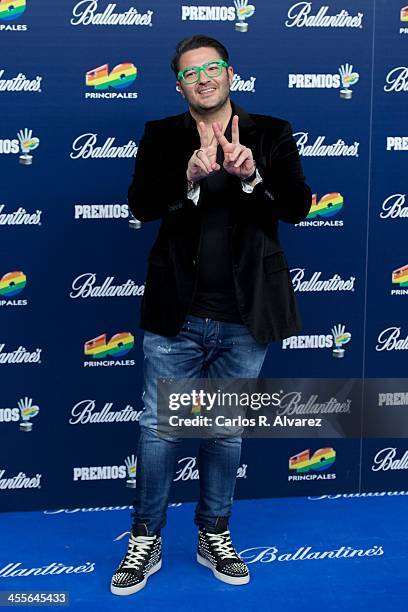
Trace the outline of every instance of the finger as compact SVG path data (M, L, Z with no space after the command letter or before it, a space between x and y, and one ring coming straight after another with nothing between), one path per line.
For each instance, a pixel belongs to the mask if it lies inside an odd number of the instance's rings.
M230 144L229 142L224 135L220 128L220 124L215 122L212 124L213 130L213 131L218 142L223 149L228 145Z
M208 132L204 122L198 122L197 127L199 132L201 148L207 148L209 144L208 140L209 142Z
M239 126L238 128L239 119L238 115L234 115L233 119L232 120L232 129L231 127L232 143L235 144L239 144Z
M233 151L228 155L228 161L231 163L236 161L238 157L245 149L246 148L242 145L237 145Z
M193 168L194 170L198 169L202 173L205 175L209 174L209 172L204 164L200 159L196 158L195 159L193 163Z
M195 155L195 159L198 159L204 166L208 172L212 172L212 163L209 159L206 153L202 149L198 151L197 151Z
M252 152L248 149L244 149L244 150L238 158L234 164L235 169L236 168L241 167L244 162L248 160L252 160Z

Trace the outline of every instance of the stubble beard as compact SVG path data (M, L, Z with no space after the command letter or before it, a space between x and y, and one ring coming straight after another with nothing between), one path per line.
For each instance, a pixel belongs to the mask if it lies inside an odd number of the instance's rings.
M205 107L198 104L193 101L187 100L190 107L193 111L199 115L204 116L215 113L224 107L227 103L229 99L230 94L230 90L229 86L227 86L224 94L218 103L210 107Z

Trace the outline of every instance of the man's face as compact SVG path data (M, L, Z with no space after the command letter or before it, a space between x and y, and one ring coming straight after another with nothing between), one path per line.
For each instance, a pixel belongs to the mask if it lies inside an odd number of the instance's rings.
M208 112L214 112L223 106L228 99L233 76L233 69L229 67L227 68L222 68L221 76L212 78L207 76L203 70L199 72L199 80L192 84L188 84L182 81L177 83L181 94L192 109L201 114ZM192 66L201 66L210 61L222 59L216 49L209 47L202 47L197 49L186 52L180 57L179 66L180 71Z

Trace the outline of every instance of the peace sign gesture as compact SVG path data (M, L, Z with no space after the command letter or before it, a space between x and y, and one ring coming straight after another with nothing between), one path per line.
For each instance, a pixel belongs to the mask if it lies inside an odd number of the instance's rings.
M229 173L238 177L243 180L249 177L255 172L256 166L253 158L251 149L244 146L239 142L239 129L238 125L239 119L238 115L234 115L232 122L231 138L232 142L229 142L222 132L222 125L219 123L212 123L214 134L224 153L224 157L223 168Z
M220 168L216 161L217 149L218 144L214 133L210 134L210 129L207 128L204 122L198 122L197 127L200 137L200 149L195 150L188 163L187 172L187 179L190 181L195 182L210 175L211 173L219 170Z

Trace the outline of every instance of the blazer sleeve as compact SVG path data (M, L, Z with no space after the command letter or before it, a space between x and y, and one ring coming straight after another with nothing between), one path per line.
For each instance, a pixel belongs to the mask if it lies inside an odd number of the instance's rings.
M263 210L264 216L269 213L272 217L293 224L298 223L306 218L312 203L312 193L310 188L306 183L297 146L293 137L292 126L285 120L278 136L273 139L274 141L269 150L269 155L264 157L261 161L257 161L257 166L263 180L254 189L254 194L262 208L267 206L267 211Z
M159 122L155 121L146 122L144 132L140 141L136 158L132 181L128 190L128 206L136 218L144 222L160 219L166 212L170 206L186 200L187 196L187 181L184 166L172 163L171 157L166 160L165 155L171 155L166 147L165 139L161 133Z

